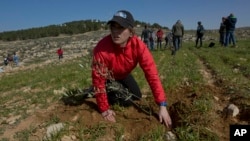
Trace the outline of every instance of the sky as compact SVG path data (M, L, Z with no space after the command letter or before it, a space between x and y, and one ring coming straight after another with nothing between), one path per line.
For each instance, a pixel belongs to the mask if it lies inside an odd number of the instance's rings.
M152 24L157 23L163 26L170 28L180 19L183 24L185 29L196 29L198 21L201 21L205 29L218 29L223 16L228 16L231 12L237 17L238 21L235 27L243 27L250 26L250 0L1 0L0 9L0 32L11 31L54 25L62 24L67 22L91 19L95 19L103 21L107 21L111 19L114 13L119 10L127 10L131 12L135 20L141 21Z

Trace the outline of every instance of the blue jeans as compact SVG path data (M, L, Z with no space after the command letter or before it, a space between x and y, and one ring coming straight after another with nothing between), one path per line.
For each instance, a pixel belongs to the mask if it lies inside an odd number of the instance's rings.
M18 66L20 64L18 64L19 62L19 58L16 56L14 56L13 59L14 63Z
M150 49L153 50L154 48L154 41L150 41Z
M230 41L231 40L234 46L235 44L235 40L234 31L228 31L227 30L226 35L225 47L227 47Z
M181 42L181 37L179 36L175 36L174 39L174 46L176 51L179 50Z
M181 37L179 36L175 36L173 37L173 41L174 49L172 51L172 55L175 55L176 51L180 49L181 41Z

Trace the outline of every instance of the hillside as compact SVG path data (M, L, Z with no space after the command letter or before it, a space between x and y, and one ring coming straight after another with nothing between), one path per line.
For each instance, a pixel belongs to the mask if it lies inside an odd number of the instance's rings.
M30 40L7 42L0 42L0 59L8 53L17 52L20 58L20 66L5 67L0 64L5 72L0 72L0 90L1 96L0 115L0 140L43 140L48 131L48 127L63 126L64 130L53 136L51 140L73 141L88 140L108 141L119 140L165 140L166 130L159 122L155 112L158 108L154 103L149 87L146 83L142 72L137 68L134 73L143 92L143 100L137 103L145 106L146 100L146 109L154 111L149 116L136 107L123 108L119 107L113 107L117 112L118 123L111 124L104 121L97 109L94 98L85 99L80 105L75 106L65 105L60 99L61 95L68 89L78 87L88 88L91 83L90 74L89 63L91 51L98 41L109 32L106 30L87 32L87 33L70 36L61 35L58 37L50 37ZM249 83L250 85L250 67L248 63L249 59L250 43L249 44L250 34L249 30L241 29L236 32L237 38L240 40L238 48L229 48L225 50L217 44L218 36L217 31L207 31L204 47L199 49L194 48L194 42L195 36L193 31L188 31L183 40L183 46L178 55L174 57L170 55L170 50L154 51L152 53L159 69L159 73L168 97L169 103L169 109L173 122L173 133L181 140L208 140L229 141L229 125L234 124L250 124L249 116L250 110ZM226 109L229 104L234 104L240 108L239 115L233 117ZM59 62L56 51L59 47L63 48L65 53L64 58ZM212 41L216 43L215 48L208 48L207 45ZM139 36L143 28L139 28L135 30ZM83 64L84 68L79 67L79 64ZM223 64L218 64L214 62L220 62Z
M58 48L61 47L65 50L65 55L66 59L69 58L74 58L82 55L82 51L91 48L93 48L99 39L107 34L109 32L103 29L100 35L100 31L88 32L83 34L79 34L71 36L67 35L61 35L58 37L49 37L32 40L16 41L8 42L0 41L0 60L3 60L5 56L9 53L17 52L20 57L21 61L21 66L27 64L34 62L44 62L56 59L57 57L55 53ZM250 39L250 28L246 27L247 28L240 28L236 30L236 39L241 40L246 40ZM219 35L217 30L207 30L203 40L210 42L211 41L218 42ZM190 31L186 31L183 40L183 42L195 41L195 31L188 30ZM136 28L136 32L140 37L141 32L144 28ZM165 35L170 31L164 30ZM2 66L4 62L0 62L0 66Z

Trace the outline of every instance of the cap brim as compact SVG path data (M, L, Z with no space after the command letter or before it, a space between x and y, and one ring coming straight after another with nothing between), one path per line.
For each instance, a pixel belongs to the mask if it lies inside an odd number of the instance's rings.
M120 17L113 17L110 21L109 20L107 24L109 24L113 22L115 22L122 26L122 27L126 28L130 27L128 26L130 25L125 22L127 21Z

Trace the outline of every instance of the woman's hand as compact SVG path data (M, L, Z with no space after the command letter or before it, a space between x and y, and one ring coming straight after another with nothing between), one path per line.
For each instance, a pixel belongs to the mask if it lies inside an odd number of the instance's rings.
M108 110L102 113L102 117L106 120L113 122L116 122L115 117L116 114L115 113L113 110L108 109Z
M161 123L163 122L167 128L172 128L172 123L171 118L165 106L160 106L159 114L157 115L159 115L159 119Z

